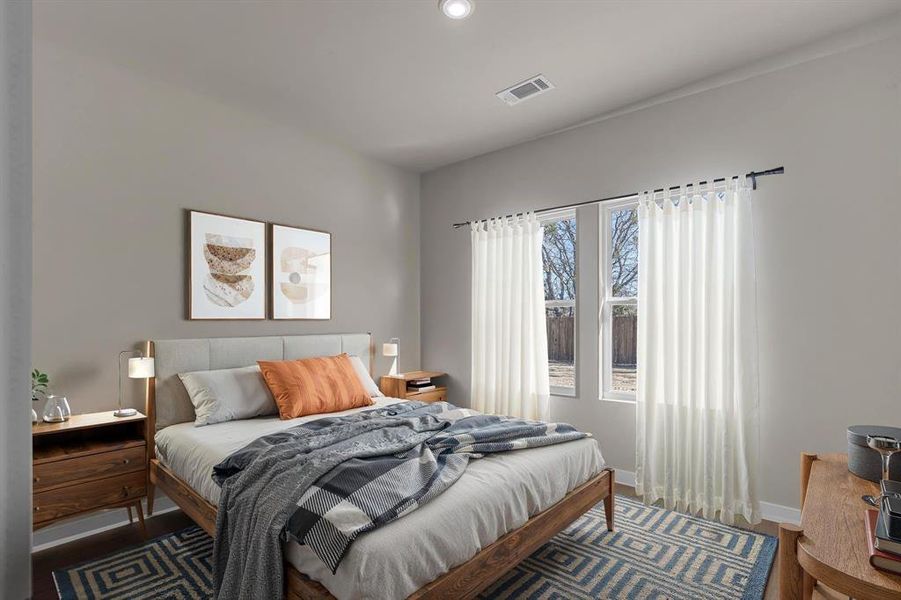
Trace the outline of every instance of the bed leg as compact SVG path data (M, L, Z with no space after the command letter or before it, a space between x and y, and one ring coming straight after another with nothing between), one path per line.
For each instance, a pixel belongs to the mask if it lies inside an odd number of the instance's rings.
M147 516L152 516L153 512L154 499L155 493L155 488L153 484L148 482L148 490L146 499L147 505Z
M615 470L611 469L609 471L609 489L608 494L604 499L604 503L607 531L614 531L615 494Z

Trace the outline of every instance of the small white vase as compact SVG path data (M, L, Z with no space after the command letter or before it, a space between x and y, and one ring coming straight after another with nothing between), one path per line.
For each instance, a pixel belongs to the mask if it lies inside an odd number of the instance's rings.
M33 407L31 411L32 415L32 424L37 423L38 421L38 416Z

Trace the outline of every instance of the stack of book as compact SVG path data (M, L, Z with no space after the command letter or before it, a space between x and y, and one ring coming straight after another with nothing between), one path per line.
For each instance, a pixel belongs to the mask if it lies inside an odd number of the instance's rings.
M871 509L866 511L867 538L869 554L869 562L873 567L901 575L901 540L898 509L901 505L901 497L882 498L882 509L878 511ZM899 482L882 481L883 494L894 493L895 489L885 489L897 486Z
M432 391L436 389L436 386L431 382L431 378L423 378L407 381L407 389L408 393L418 393Z

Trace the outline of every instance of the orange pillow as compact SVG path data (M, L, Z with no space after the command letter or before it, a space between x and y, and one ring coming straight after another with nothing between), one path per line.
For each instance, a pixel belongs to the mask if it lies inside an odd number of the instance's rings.
M281 420L290 419L306 415L341 411L373 404L372 400L360 382L347 353L336 356L311 358L289 361L258 361L263 377L273 396L278 407Z

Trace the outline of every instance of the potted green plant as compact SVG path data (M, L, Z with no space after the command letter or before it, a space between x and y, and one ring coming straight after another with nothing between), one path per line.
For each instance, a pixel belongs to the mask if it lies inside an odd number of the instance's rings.
M32 402L36 402L40 400L46 399L47 391L49 387L49 376L35 368L31 373L32 382L32 386L31 390L32 394ZM32 409L32 423L36 423L38 420L38 416L33 407Z

